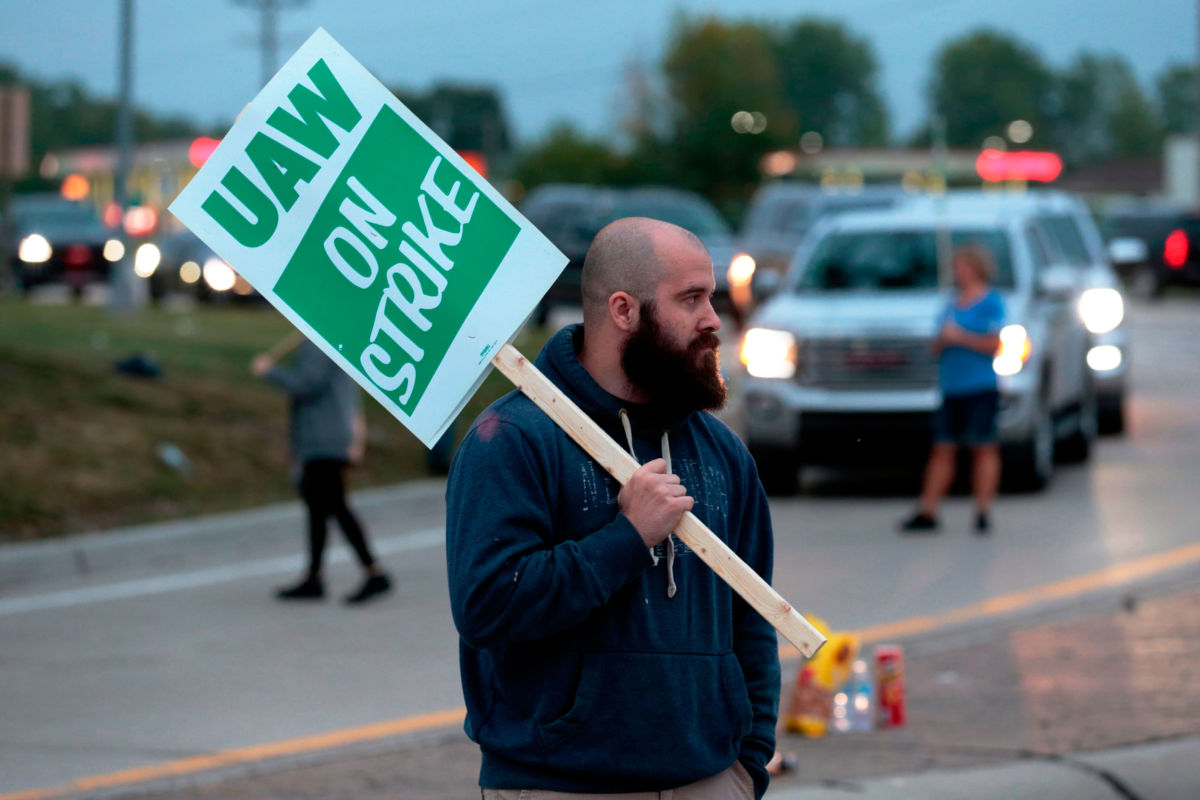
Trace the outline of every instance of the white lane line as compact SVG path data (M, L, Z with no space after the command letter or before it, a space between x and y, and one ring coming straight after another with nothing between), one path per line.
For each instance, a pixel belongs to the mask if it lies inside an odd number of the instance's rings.
M0 616L62 608L216 585L246 578L298 571L303 568L304 558L300 553L187 572L110 583L36 595L0 599ZM387 555L438 546L444 542L444 528L422 530L373 542L373 548L378 555ZM328 563L341 563L351 560L352 554L340 546L328 554Z
M303 504L292 500L257 508L147 524L121 529L80 534L54 540L10 543L0 547L0 562L46 553L82 551L89 552L199 535L207 536L226 531L304 519ZM356 490L353 497L354 507L361 511L391 504L402 506L405 502L422 501L427 497L441 498L444 493L444 479L419 481L398 486Z

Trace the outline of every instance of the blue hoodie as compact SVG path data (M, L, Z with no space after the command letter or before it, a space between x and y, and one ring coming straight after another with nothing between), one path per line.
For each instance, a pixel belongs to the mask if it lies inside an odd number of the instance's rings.
M650 553L617 504L618 484L526 397L514 391L497 401L477 419L454 459L447 490L447 555L452 612L460 637L461 672L467 708L466 732L482 751L480 784L487 788L596 793L667 790L714 775L740 761L753 778L759 798L767 787L766 763L773 754L780 681L775 631L678 539L671 567L678 592L668 598L668 559ZM624 408L632 424L635 458L643 463L660 457L663 432L668 433L672 467L696 502L693 512L768 582L772 573L772 535L768 506L751 457L727 426L704 412L666 419L652 408L624 402L602 390L577 359L580 325L556 333L538 357L537 366L616 441L627 442L619 414Z

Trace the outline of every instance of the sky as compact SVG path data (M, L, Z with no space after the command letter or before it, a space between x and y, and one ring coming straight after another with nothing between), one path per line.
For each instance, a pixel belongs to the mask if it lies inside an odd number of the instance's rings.
M984 26L1007 32L1034 47L1051 66L1063 67L1081 50L1116 53L1127 58L1146 87L1168 63L1196 61L1198 21L1195 0L727 0L720 2L685 0L311 0L281 14L281 61L322 26L387 86L424 90L440 80L499 87L513 129L524 144L535 140L555 121L569 121L594 136L607 137L615 132L621 114L622 76L632 62L652 67L660 61L674 21L680 13L772 22L812 15L841 22L872 45L880 66L879 84L889 110L893 133L902 137L918 126L926 114L926 91L935 54L945 42ZM137 105L158 112L184 116L206 125L227 125L258 90L260 72L257 14L232 0L135 0L134 92ZM100 96L116 96L119 0L0 0L0 59L39 79L76 79Z

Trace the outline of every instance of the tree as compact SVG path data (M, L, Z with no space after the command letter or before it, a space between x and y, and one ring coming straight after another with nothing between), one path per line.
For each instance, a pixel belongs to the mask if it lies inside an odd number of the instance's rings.
M1050 118L1050 143L1070 165L1093 163L1119 156L1142 156L1154 152L1161 143L1161 127L1157 113L1145 96L1128 62L1118 54L1080 53L1055 79L1054 101Z
M669 142L675 184L704 193L727 212L737 212L759 180L759 164L763 155L776 148L793 145L797 137L795 118L784 101L778 65L767 29L751 23L725 23L715 18L692 20L682 17L677 21L663 64L672 117ZM738 115L739 129L734 129L734 115Z
M1156 82L1158 111L1166 134L1193 134L1200 122L1198 111L1197 75L1194 66L1175 64L1167 67L1159 76Z
M518 156L513 175L527 190L544 183L571 183L604 184L613 182L622 170L621 158L601 142L589 139L566 123L557 123L541 141Z
M393 89L395 95L454 149L480 151L491 161L506 155L511 149L511 136L499 93L492 87L475 87L441 82L425 93Z
M1155 155L1160 151L1163 140L1162 128L1154 109L1136 82L1130 82L1120 88L1115 105L1108 119L1109 132L1112 138L1114 156L1139 157Z
M774 41L785 100L801 131L817 131L827 143L837 146L881 145L886 142L888 126L886 110L876 83L878 67L869 41L854 36L838 23L805 18L776 33Z
M1036 51L1007 35L989 30L981 30L945 44L936 58L930 92L933 116L945 118L947 142L952 146L978 147L988 135L1004 135L1009 123L1019 119L1032 123L1035 138L1044 131L1053 90L1052 75Z

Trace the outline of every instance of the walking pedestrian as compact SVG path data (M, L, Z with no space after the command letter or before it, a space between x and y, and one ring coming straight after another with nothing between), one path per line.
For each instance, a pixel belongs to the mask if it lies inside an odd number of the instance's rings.
M934 417L934 441L925 472L918 510L900 525L903 532L934 532L939 528L938 509L954 480L958 446L970 447L972 454L972 488L975 506L975 532L986 535L990 529L990 508L998 489L1001 467L996 424L999 399L996 374L993 365L1006 312L1002 296L989 286L995 271L994 256L980 244L965 244L953 250L952 263L956 292L939 318L940 328L931 346L939 356L939 381L943 400Z
M511 393L490 406L475 422L454 459L447 489L447 555L452 614L461 637L461 670L467 709L466 732L482 749L480 783L486 800L517 798L638 797L670 790L677 800L761 798L774 745L780 682L777 641L774 630L671 532L690 509L764 579L771 580L773 549L768 504L750 455L729 428L704 411L720 408L727 393L718 368L718 318L710 304L715 287L711 256L695 236L674 225L638 217L613 221L596 236L582 267L583 321L552 336L536 361L541 371L643 464L622 488L522 393Z
M347 503L345 482L347 467L361 457L365 428L361 421L361 395L353 380L308 340L301 340L289 367L278 366L276 354L266 353L256 356L252 363L252 372L281 388L290 399L289 432L290 454L300 494L306 506L308 521L308 570L297 584L277 590L276 595L281 600L320 599L325 593L322 571L329 518L335 518L366 575L358 590L344 598L347 603L359 604L385 593L391 588L389 577L379 566L371 551L363 525Z

